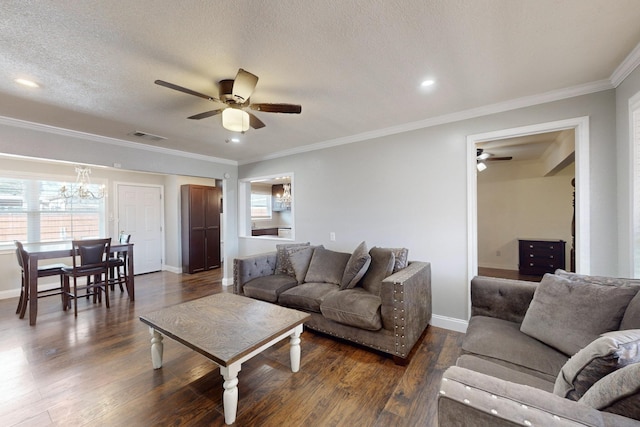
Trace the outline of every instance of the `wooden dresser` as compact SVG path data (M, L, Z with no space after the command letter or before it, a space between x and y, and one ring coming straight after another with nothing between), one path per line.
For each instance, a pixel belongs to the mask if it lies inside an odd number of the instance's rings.
M519 273L525 275L533 275L540 276L546 273L553 273L557 268L565 269L565 246L566 242L562 240L544 239L519 239Z

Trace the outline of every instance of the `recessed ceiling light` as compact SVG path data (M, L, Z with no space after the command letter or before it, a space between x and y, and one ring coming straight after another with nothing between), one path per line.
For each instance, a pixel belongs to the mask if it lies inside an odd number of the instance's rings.
M428 87L433 85L434 83L435 85L435 80L431 79L427 79L429 80L425 80L421 83L421 87Z
M240 141L240 139L238 138L231 138L231 141L235 143L239 143Z
M14 81L22 85L29 87L36 88L40 87L36 82L26 79L20 78L18 78Z

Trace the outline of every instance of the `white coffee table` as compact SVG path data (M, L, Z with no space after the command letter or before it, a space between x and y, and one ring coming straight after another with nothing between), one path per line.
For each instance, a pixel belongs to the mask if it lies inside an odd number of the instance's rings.
M226 424L232 424L236 418L238 398L238 376L242 363L283 339L290 337L290 359L292 372L298 372L300 365L300 338L303 328L303 322L310 318L309 314L262 301L227 293L222 293L169 307L141 316L139 320L150 326L152 362L154 369L162 368L163 334L206 356L220 367L220 372L224 379L223 405Z

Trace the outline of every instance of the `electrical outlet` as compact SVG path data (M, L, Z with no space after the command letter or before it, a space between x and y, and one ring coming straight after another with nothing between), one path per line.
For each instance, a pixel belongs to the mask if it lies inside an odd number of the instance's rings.
M330 241L336 241L336 237L335 232L330 232Z

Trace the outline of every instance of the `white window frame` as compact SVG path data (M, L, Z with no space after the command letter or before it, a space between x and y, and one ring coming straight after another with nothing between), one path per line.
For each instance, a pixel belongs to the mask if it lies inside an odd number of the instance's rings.
M630 220L631 240L630 261L631 265L630 272L632 277L636 278L640 278L640 92L629 99L629 135L630 155L630 171L631 175L630 180L631 184L630 193Z
M3 171L0 175L0 179L23 180L29 182L28 188L36 189L40 186L36 184L42 181L57 181L68 186L75 186L76 177L55 175L45 175L7 171ZM34 207L34 201L39 199L32 195L27 194L26 200L28 205L25 212L27 219L27 231L26 238L22 239L23 243L29 243L42 241L40 233L40 220L42 212L46 213L46 210L40 210L40 206ZM99 216L99 229L97 232L100 236L81 236L84 237L102 237L106 236L107 224L107 205L105 196L100 202L102 206L97 212ZM13 241L0 241L0 250L14 249ZM59 240L48 239L47 242L53 242L69 240L73 239L72 230L65 236L61 235ZM99 179L97 180L92 180L91 185L98 187L102 186L106 187L107 180Z

